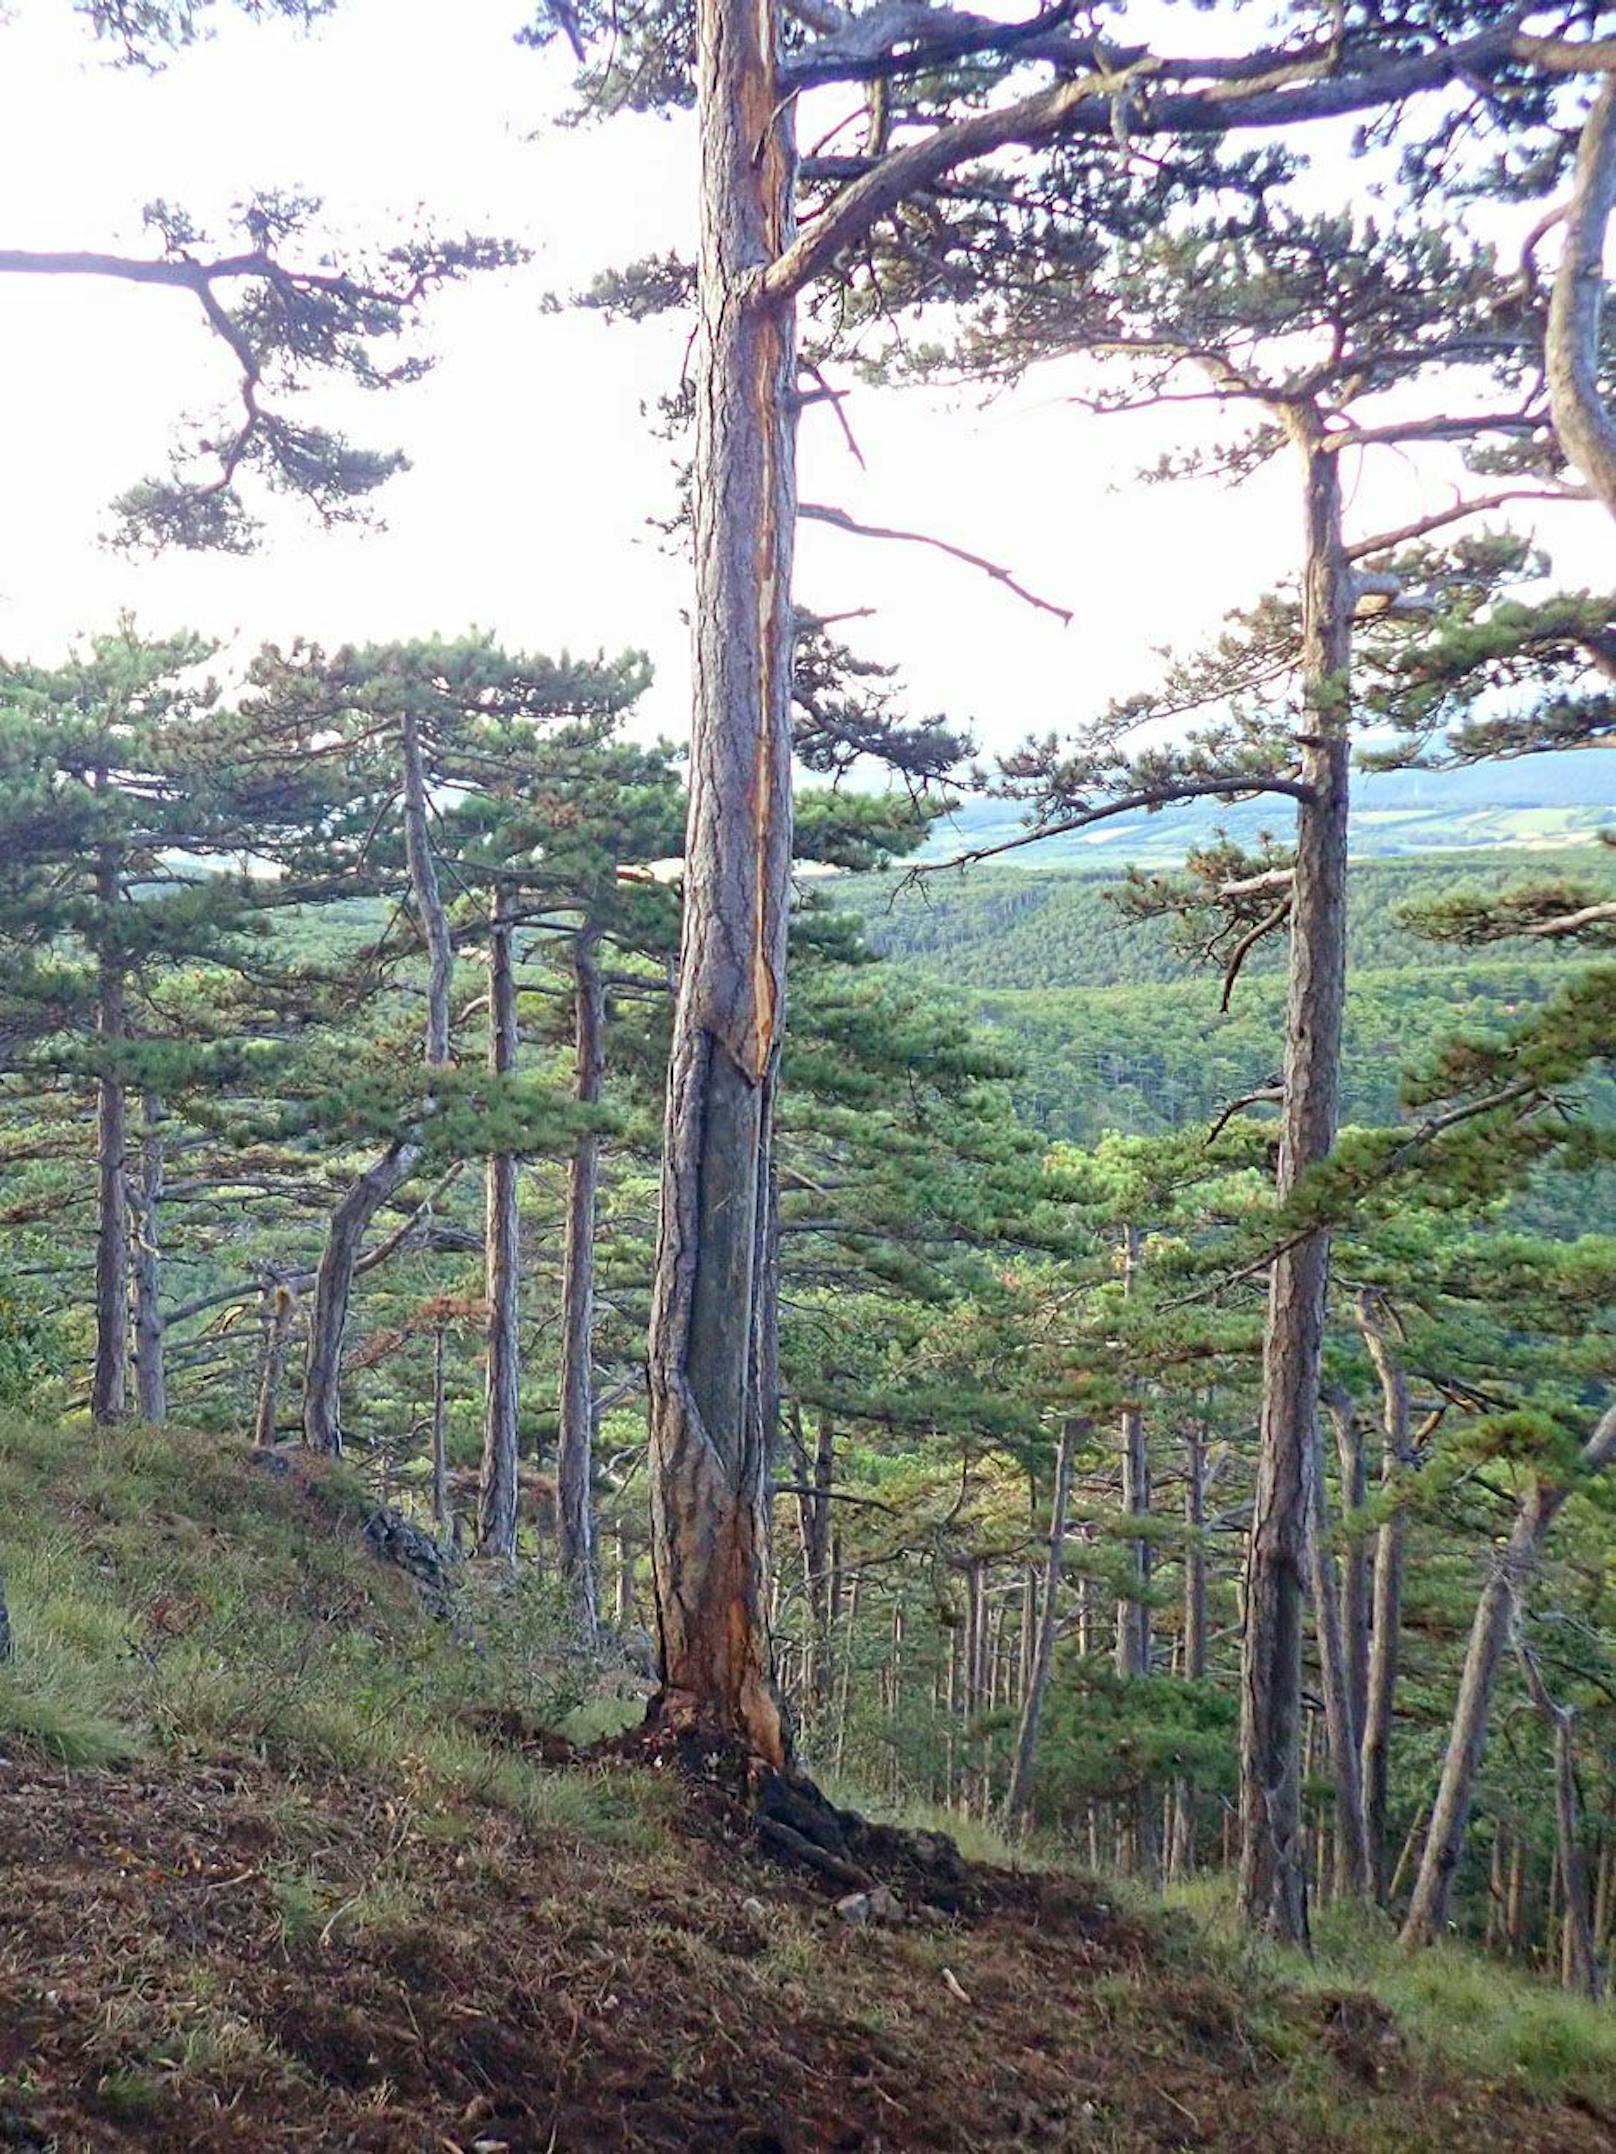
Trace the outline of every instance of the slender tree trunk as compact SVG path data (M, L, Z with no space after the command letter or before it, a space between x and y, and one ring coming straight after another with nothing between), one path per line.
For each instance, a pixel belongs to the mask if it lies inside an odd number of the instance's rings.
M698 0L697 101L702 163L698 281L697 433L693 482L696 569L693 733L683 932L669 1077L661 1208L649 1348L653 1557L665 1718L740 1742L767 1763L784 1764L789 1746L772 1680L766 1622L767 1458L758 1361L766 1324L758 1303L774 1093L783 1020L792 827L790 768L796 381L793 305L761 295L759 273L790 239L795 161L792 100L778 80L779 21L773 1Z
M448 1481L446 1443L447 1429L446 1327L441 1322L434 1327L433 1340L431 1422L431 1471L432 1511L435 1527L441 1536L449 1521Z
M1183 1586L1182 1678L1191 1681L1204 1680L1206 1669L1207 1603L1204 1536L1206 1456L1205 1428L1192 1422L1185 1431L1185 1484L1184 1513L1186 1529ZM1174 1784L1172 1820L1169 1845L1168 1875L1175 1882L1184 1882L1195 1872L1196 1794L1193 1782L1181 1776Z
M598 1623L593 1489L596 1418L594 1370L594 1275L600 1137L588 1131L578 1138L570 1165L563 1269L558 1466L558 1513L560 1558L581 1627L592 1636ZM596 936L587 928L574 938L575 1096L581 1105L594 1108L602 1097L605 1069L605 998Z
M1563 1984L1598 2002L1604 1995L1605 1979L1599 1956L1592 1891L1582 1842L1582 1804L1575 1758L1575 1709L1557 1702L1548 1692L1538 1659L1520 1629L1522 1611L1518 1602L1514 1611L1516 1654L1532 1701L1550 1734L1554 1765L1556 1841L1564 1907Z
M265 1291L262 1307L262 1331L258 1389L256 1398L253 1443L258 1448L271 1448L276 1440L278 1411L296 1307L295 1292L282 1282Z
M1403 1944L1413 1947L1431 1943L1446 1928L1454 1879L1463 1850L1475 1780L1486 1741L1492 1694L1516 1596L1522 1593L1535 1568L1547 1535L1569 1492L1566 1487L1540 1478L1533 1480L1521 1502L1509 1539L1493 1559L1474 1619L1446 1754L1422 1859L1402 1934ZM1601 1472L1616 1454L1616 1408L1608 1408L1579 1457L1584 1473Z
M485 1167L485 1219L484 1252L486 1302L484 1436L478 1488L478 1553L506 1562L514 1562L517 1551L517 1484L519 1423L520 1228L517 1159L510 1152L490 1154ZM517 1000L508 900L500 894L488 942L489 986L486 1063L490 1075L500 1080L515 1071L518 1045ZM590 1598L588 1630L593 1633L593 1602Z
M1058 1624L1058 1603L1075 1449L1084 1424L1074 1417L1063 1420L1057 1455L1041 1610L1030 1679L1021 1716L1004 1805L1007 1828L1020 1830L1030 1810L1041 1721L1053 1663L1053 1653Z
M161 1205L164 1169L164 1144L161 1123L163 1110L161 1100L149 1093L143 1099L138 1206L132 1234L134 1289L134 1355L138 1409L141 1420L152 1427L167 1423L164 1319L161 1310Z
M343 1352L355 1270L367 1229L377 1213L407 1181L421 1158L422 1146L414 1133L395 1138L378 1159L354 1178L333 1211L315 1278L305 1368L303 1419L305 1444L322 1452L339 1455L343 1447L340 1394ZM452 946L429 838L427 789L423 748L415 718L406 715L401 730L404 835L413 902L428 953L428 982L423 1061L428 1071L447 1067L450 1057L450 1001Z
M1317 1408L1329 1274L1329 1233L1322 1226L1302 1235L1272 1263L1265 1339L1258 1471L1246 1571L1240 1760L1242 1834L1239 1904L1244 1922L1294 1944L1308 1935L1300 1781L1302 1650L1311 1477L1317 1454ZM1306 481L1303 660L1306 725L1300 760L1309 792L1298 812L1278 1190L1282 1202L1332 1149L1335 1137L1345 984L1349 750L1348 718L1352 593L1344 542L1338 458L1324 450L1316 416L1306 425L1291 406L1286 415L1305 457Z
M822 1411L818 1418L814 1455L810 1471L799 1408L795 1410L793 1422L799 1489L797 1500L799 1534L810 1623L810 1663L805 1690L810 1709L816 1716L827 1700L830 1675L830 1643L834 1618L831 1600L831 1491L834 1481L834 1425L828 1413Z
M1377 1898L1384 1904L1387 1897L1388 1823L1390 1792L1390 1740L1400 1659L1406 1519L1397 1491L1413 1466L1407 1381L1392 1348L1378 1302L1366 1292L1357 1299L1357 1321L1381 1388L1383 1443L1381 1486L1391 1506L1377 1532L1371 1595L1370 1653L1361 1754L1366 1833L1372 1879Z
M1545 369L1555 429L1566 456L1612 513L1616 516L1616 419L1604 406L1601 395L1601 327L1605 281L1605 239L1616 202L1616 74L1607 74L1582 127L1571 197L1565 213L1562 252L1551 296L1546 338Z
M1367 1499L1366 1470L1362 1430L1348 1393L1332 1393L1328 1404L1335 1431L1344 1531L1340 1560L1340 1603L1348 1698L1351 1711L1354 1746L1361 1754L1367 1717L1371 1603L1371 1574L1367 1542L1359 1520Z
M97 1122L97 1166L98 1198L95 1279L96 1338L90 1397L92 1420L98 1425L115 1425L125 1418L128 1402L130 1226L127 1179L128 1157L127 1101L125 1081L116 1059L128 1035L125 969L116 947L115 924L121 893L119 848L110 844L97 847L95 875L97 902L107 943L98 958L96 1029L105 1060L98 1081Z
M1352 1673L1342 1615L1342 1592L1329 1536L1329 1518L1322 1459L1315 1459L1312 1477L1313 1496L1310 1547L1313 1598L1334 1794L1334 1889L1337 1896L1361 1897L1368 1891L1369 1875L1358 1738L1352 1706Z
M1151 1617L1147 1598L1151 1565L1150 1541L1142 1536L1129 1540L1128 1585L1117 1606L1115 1660L1118 1675L1124 1680L1149 1674L1151 1663ZM1125 1520L1148 1519L1151 1505L1149 1467L1143 1411L1135 1401L1124 1409L1121 1427L1121 1507ZM1124 1290L1131 1294L1140 1241L1137 1229L1130 1224L1124 1231Z

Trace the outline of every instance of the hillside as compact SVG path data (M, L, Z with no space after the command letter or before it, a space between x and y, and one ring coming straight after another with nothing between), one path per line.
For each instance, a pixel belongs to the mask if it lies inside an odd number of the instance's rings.
M1383 1969L1391 2010L1353 1979L1387 1959L1357 1940L1351 1961L1305 1969L1225 1947L1197 1922L1125 1914L1081 1880L981 1866L964 1872L955 1904L891 1925L849 1925L801 1877L765 1861L724 1796L612 1752L576 1753L558 1731L631 1715L620 1669L582 1666L562 1649L539 1584L499 1591L464 1567L448 1621L432 1620L405 1579L362 1551L363 1498L344 1475L172 1433L60 1431L13 1421L0 1432L0 1545L17 1640L0 1685L0 2142L12 2148L499 2150L681 2149L720 2154L912 2149L1271 2150L1518 2149L1585 2154L1609 2144L1616 2036L1602 2014L1476 1963L1436 1958L1414 1980Z
M1405 856L1439 849L1559 846L1587 841L1616 823L1616 759L1597 748L1444 771L1358 772L1353 781L1353 848L1359 857ZM1187 849L1221 829L1248 847L1268 831L1283 836L1288 825L1282 804L1270 799L1216 804L1196 802L1125 816L1045 841L1008 857L1032 866L1089 864L1101 859L1155 866L1179 863ZM933 833L927 857L938 860L1015 840L1025 826L1016 803L971 799Z

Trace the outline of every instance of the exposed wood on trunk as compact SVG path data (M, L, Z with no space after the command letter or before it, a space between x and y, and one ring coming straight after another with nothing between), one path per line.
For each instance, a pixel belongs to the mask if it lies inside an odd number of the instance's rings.
M1304 1942L1308 1932L1300 1783L1302 1643L1306 1561L1329 1260L1329 1234L1322 1226L1298 1238L1272 1264L1265 1338L1258 1470L1246 1568L1240 1761L1242 1831L1239 1906L1245 1922L1289 1942ZM1322 448L1317 417L1288 406L1284 415L1303 453L1305 472L1302 774L1309 790L1298 811L1278 1184L1282 1202L1334 1146L1345 986L1349 748L1347 726L1353 595L1343 538L1339 459Z
M478 1492L477 1549L483 1555L513 1562L517 1549L517 1474L519 1431L519 1363L520 1231L517 1159L508 1152L490 1154L485 1167L484 1267L486 1303L484 1429ZM490 1076L502 1079L515 1071L518 1045L517 1000L508 899L500 894L488 942L489 980L486 1063Z
M97 1235L95 1265L95 1346L90 1399L92 1420L99 1426L120 1423L127 1413L129 1297L129 1241L127 1096L124 1076L116 1060L127 1037L126 971L115 941L115 914L121 895L120 856L115 844L97 847L95 870L96 896L105 943L97 960L96 1030L104 1060L97 1086Z
M400 1135L352 1181L332 1212L314 1283L305 1366L303 1418L304 1443L329 1455L342 1452L341 1370L349 1307L363 1236L378 1211L409 1180L423 1153L419 1138L412 1132ZM401 735L404 833L413 904L430 957L423 1062L428 1070L445 1067L449 1062L452 947L429 839L426 776L418 728L413 717L405 717Z
M693 473L695 689L682 941L669 1072L660 1221L649 1348L653 1560L665 1715L677 1724L707 1727L778 1766L789 1748L771 1673L763 1588L767 1559L766 1419L760 1394L760 1258L764 1252L773 1103L784 1009L792 824L790 768L796 376L792 301L762 291L762 272L791 241L795 159L792 100L780 92L778 15L772 1L701 0L697 12L697 99L701 154L697 430Z
M1605 241L1616 201L1616 74L1606 76L1581 130L1571 196L1565 213L1563 247L1550 299L1545 348L1545 369L1555 430L1566 456L1612 513L1616 516L1616 417L1605 408L1601 395L1602 329Z
M599 1134L587 1131L577 1138L569 1168L563 1269L558 1458L558 1542L561 1567L570 1589L577 1621L587 1636L597 1627L597 1577L593 1485L597 1409L594 1364L596 1220L600 1157ZM574 1094L580 1104L593 1108L601 1100L605 1073L605 994L600 967L598 937L586 927L573 941L575 1048Z
M1310 1561L1314 1610L1334 1794L1334 1889L1337 1896L1359 1897L1367 1891L1369 1879L1358 1735L1352 1708L1351 1687L1352 1675L1342 1617L1341 1586L1331 1542L1323 1460L1314 1461Z
M1062 1424L1056 1463L1040 1617L1030 1679L1020 1721L1004 1807L1007 1826L1016 1830L1024 1823L1030 1809L1041 1720L1051 1672L1058 1621L1058 1604L1074 1458L1078 1439L1085 1425L1080 1419L1068 1417Z
M1406 1946L1432 1943L1446 1927L1454 1880L1463 1851L1475 1780L1486 1743L1493 1690L1516 1598L1530 1581L1550 1530L1570 1491L1566 1484L1536 1474L1525 1488L1508 1541L1493 1555L1474 1618L1444 1763L1420 1867L1402 1934ZM1607 1410L1578 1457L1583 1474L1602 1472L1616 1455L1616 1405Z
M164 1171L163 1109L160 1099L150 1093L143 1098L139 1181L132 1236L132 1263L134 1283L134 1357L138 1413L143 1423L162 1427L167 1419L164 1321L160 1304L161 1266L161 1205Z

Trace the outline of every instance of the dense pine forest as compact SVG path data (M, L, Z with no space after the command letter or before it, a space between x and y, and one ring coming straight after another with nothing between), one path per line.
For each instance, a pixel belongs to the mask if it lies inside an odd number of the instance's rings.
M1616 344L1604 304L1616 182L1616 13L1591 1L1119 0L973 13L923 0L497 5L463 27L354 0L28 0L0 30L49 95L165 99L238 199L213 227L166 195L82 247L0 250L29 350L58 300L174 390L160 477L132 408L95 535L13 537L20 619L0 664L0 2147L503 2149L1591 2149L1616 2128L1616 807ZM543 257L589 196L459 234L425 208L366 235L285 171L253 195L199 119L208 84L384 62L531 71L532 126L489 122L490 183L547 136L642 211L680 158L679 248L598 253L564 290ZM621 618L603 649L542 591L599 533L563 488L536 504L450 430L457 513L410 485L428 376L489 354L521 352L507 423L569 456L588 432L545 371L577 334L649 444L635 545L677 577L678 671L640 554L591 569ZM949 530L807 497L923 417L932 464L1005 403L1071 460L1011 498L1030 540L1008 566L971 527L993 504L961 476ZM1140 558L1136 614L1096 612L1044 496L1053 477L1090 545L1119 489L1197 527L1223 618ZM931 654L884 641L883 569L839 586L816 540L923 561L940 650L964 620L1006 680L930 710ZM388 585L392 502L458 577L531 557L534 589L485 629ZM29 578L31 544L118 593L102 624L60 637ZM1126 483L1094 476L1115 428L1142 450Z

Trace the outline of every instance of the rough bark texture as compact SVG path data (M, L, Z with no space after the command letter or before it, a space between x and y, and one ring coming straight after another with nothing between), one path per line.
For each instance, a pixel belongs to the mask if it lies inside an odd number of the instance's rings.
M1565 1485L1538 1478L1526 1489L1506 1544L1494 1554L1474 1618L1441 1777L1402 1935L1404 1945L1415 1947L1433 1942L1446 1927L1454 1881L1463 1851L1475 1781L1485 1746L1498 1666L1509 1637L1513 1608L1535 1570L1544 1542L1569 1492ZM1584 1473L1601 1472L1616 1454L1616 1406L1607 1411L1579 1457Z
M1350 1660L1342 1615L1341 1587L1331 1543L1322 1459L1314 1460L1310 1559L1315 1620L1334 1792L1334 1885L1337 1895L1358 1897L1368 1890L1369 1871L1363 1802L1358 1732L1352 1708Z
M163 1426L167 1419L165 1330L160 1303L161 1268L160 1215L164 1169L161 1101L150 1094L143 1099L139 1194L132 1236L132 1261L134 1281L134 1355L138 1414L150 1426Z
M1616 516L1616 419L1603 405L1600 390L1601 326L1605 283L1604 256L1607 231L1616 202L1616 76L1607 76L1584 123L1579 143L1572 193L1564 218L1564 243L1551 296L1546 336L1545 365L1555 430L1567 458L1612 513Z
M570 1165L563 1264L558 1471L558 1524L560 1560L580 1626L592 1637L598 1624L598 1586L593 1491L596 1421L594 1359L596 1222L600 1148L599 1136L586 1133L578 1138ZM601 1099L605 1073L605 1001L597 940L587 930L576 938L574 947L575 1097L590 1107Z
M120 1423L126 1416L129 1333L129 1239L127 1095L123 1075L111 1065L99 1076L97 1103L97 1170L98 1200L95 1281L96 1334L90 1398L92 1419L98 1426ZM127 1001L124 969L115 949L103 949L98 962L96 1029L104 1053L114 1058L127 1037ZM108 845L96 849L96 898L109 931L120 893L118 848Z
M404 1185L419 1162L422 1148L414 1133L400 1136L350 1184L332 1213L314 1282L305 1368L303 1422L305 1444L334 1456L342 1451L340 1387L344 1342L355 1271L366 1230L380 1208ZM449 1061L451 944L429 840L425 773L419 735L413 718L406 718L402 731L404 832L413 903L430 956L423 1061L428 1069L445 1067Z
M517 1549L517 1477L519 1426L519 1212L517 1160L507 1152L489 1156L485 1171L485 1232L486 1358L483 1449L478 1488L477 1548L480 1554L512 1562ZM515 1069L517 1050L517 1005L510 926L502 899L489 938L487 1068L497 1078Z
M1302 1640L1312 1476L1317 1452L1317 1407L1329 1270L1329 1233L1316 1228L1279 1255L1272 1266L1264 1347L1259 1459L1246 1569L1240 1755L1241 1807L1240 1911L1245 1922L1288 1942L1304 1942L1308 1931L1300 1780ZM1345 974L1349 751L1347 713L1352 594L1344 546L1338 461L1304 430L1305 528L1302 775L1310 790L1298 813L1278 1186L1281 1199L1332 1149L1336 1129Z
M1396 1490L1413 1465L1407 1383L1387 1336L1378 1304L1367 1294L1358 1297L1357 1320L1381 1387L1383 1440L1382 1492L1394 1501L1376 1536L1371 1602L1370 1652L1361 1753L1366 1832L1373 1887L1382 1903L1387 1895L1390 1740L1399 1667L1406 1523Z
M760 1291L773 1099L784 1005L791 844L790 737L795 373L792 305L760 292L762 269L789 241L795 155L791 104L777 80L778 22L770 1L702 0L697 17L697 83L701 168L694 526L697 585L693 615L695 693L682 943L669 1075L660 1220L649 1347L653 1563L662 1673L661 1712L676 1725L707 1726L773 1764L784 1763L787 1741L772 1678L765 1614L767 1462L760 1384Z
M255 1447L267 1448L275 1444L279 1402L290 1345L292 1327L296 1309L296 1294L285 1283L278 1283L266 1291L263 1309L263 1330L253 1439Z
M1063 1422L1057 1458L1042 1606L1030 1678L1023 1707L1004 1808L1007 1825L1018 1828L1030 1809L1040 1724L1051 1671L1058 1620L1058 1600L1075 1449L1084 1424L1071 1417Z

